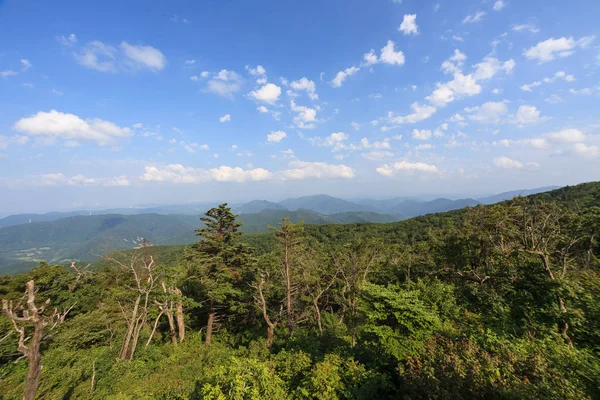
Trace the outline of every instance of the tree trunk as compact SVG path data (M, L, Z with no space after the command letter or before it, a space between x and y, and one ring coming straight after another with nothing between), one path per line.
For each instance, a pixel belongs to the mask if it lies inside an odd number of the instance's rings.
M180 299L177 303L176 308L176 317L179 339L180 343L184 341L185 335L185 328L183 310L183 305L181 300ZM182 296L180 295L182 294L180 289L176 288L174 291L176 295Z
M170 310L165 312L166 313L169 324L170 330L171 340L173 344L177 344L177 335L175 327L174 318L172 313Z
M262 288L266 280L262 279L258 286L258 290L260 298L261 304L261 311L262 309L264 319L268 326L267 339L267 348L270 348L272 345L274 337L274 330L278 323L277 321L274 323L271 321L268 315L266 301L263 293Z
M154 324L153 328L149 337L146 343L146 347L150 344L157 329L158 324L161 317L164 311L161 311L157 317Z
M211 310L208 316L207 330L205 340L205 344L210 345L212 336L214 320L215 318L215 312L213 307L211 305Z
M318 303L318 299L314 299L313 303L317 320L317 324L319 331L320 335L324 334L323 333L322 323L321 318L321 314L320 309Z
M29 367L27 377L25 383L23 399L26 400L34 400L39 385L39 381L42 369L40 350L40 344L42 340L44 326L43 321L40 320L35 323L33 337L32 337L27 356Z
M126 337L119 354L119 358L125 360L128 358L128 351L130 344L134 331L137 319L138 310L139 308L139 304L141 300L141 295L138 295L133 309L131 318L128 325L128 331Z
M290 338L293 337L294 331L294 326L292 304L292 294L290 270L289 255L289 250L286 244L285 253L285 258L284 263L286 283L286 303L287 308L288 324L289 334Z

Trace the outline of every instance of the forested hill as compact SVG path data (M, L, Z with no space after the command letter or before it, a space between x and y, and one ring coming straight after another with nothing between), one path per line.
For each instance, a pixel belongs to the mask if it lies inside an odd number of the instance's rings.
M22 399L24 390L40 399L331 399L600 399L600 183L594 182L488 206L475 207L387 224L305 225L282 220L273 232L248 235L240 231L240 223L227 205L209 210L203 221L202 240L187 246L151 246L145 241L138 242L140 248L107 254L92 268L77 262L69 268L44 264L22 275L0 276L3 313L0 317L0 399Z

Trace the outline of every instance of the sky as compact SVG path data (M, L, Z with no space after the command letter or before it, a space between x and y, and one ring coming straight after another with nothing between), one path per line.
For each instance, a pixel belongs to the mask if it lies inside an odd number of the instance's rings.
M600 3L596 0L434 0L176 1L82 1L0 0L0 214L212 201L274 200L321 193L347 198L443 195L450 197L478 196L516 189L580 183L600 178Z

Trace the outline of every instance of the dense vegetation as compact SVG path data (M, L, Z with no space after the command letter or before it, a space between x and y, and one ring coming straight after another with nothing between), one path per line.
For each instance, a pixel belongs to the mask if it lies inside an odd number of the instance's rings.
M177 247L153 247L143 240L139 249L105 255L102 261L88 268L75 264L71 269L44 264L25 274L0 277L0 298L5 299L0 325L0 399L18 399L32 387L31 380L39 376L39 399L91 398L104 399L158 398L163 399L304 399L489 398L600 399L600 183L590 183L489 206L481 206L389 224L366 224L307 226L284 219L269 234L243 235L238 221L225 205L207 211L195 245ZM37 339L41 361L35 357Z

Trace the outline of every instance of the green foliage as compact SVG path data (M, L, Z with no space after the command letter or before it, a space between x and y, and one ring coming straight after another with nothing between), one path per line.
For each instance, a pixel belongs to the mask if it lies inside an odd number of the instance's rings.
M225 204L208 211L198 232L201 240L191 246L151 247L111 254L112 262L99 262L80 274L62 266L43 263L25 274L0 277L0 297L22 306L25 283L33 278L37 287L36 302L60 309L72 308L65 321L44 338L41 349L43 368L38 398L43 399L393 399L400 398L487 399L599 399L600 395L600 268L598 184L587 184L489 206L481 206L389 224L303 225L284 220L277 231L243 236L241 223ZM0 315L0 399L20 399L28 367L17 350L18 337L9 318ZM140 320L139 343L131 361L118 358L137 293L135 274L115 262L151 256L156 262L153 287L147 272L141 273L142 288L149 287L147 311ZM168 318L158 318L164 306L182 303L186 335L184 342L172 343ZM215 312L213 343L204 344L207 316ZM274 343L267 345L263 303L269 320L275 325ZM152 340L148 341L154 325L157 329ZM259 285L265 298L260 300Z

